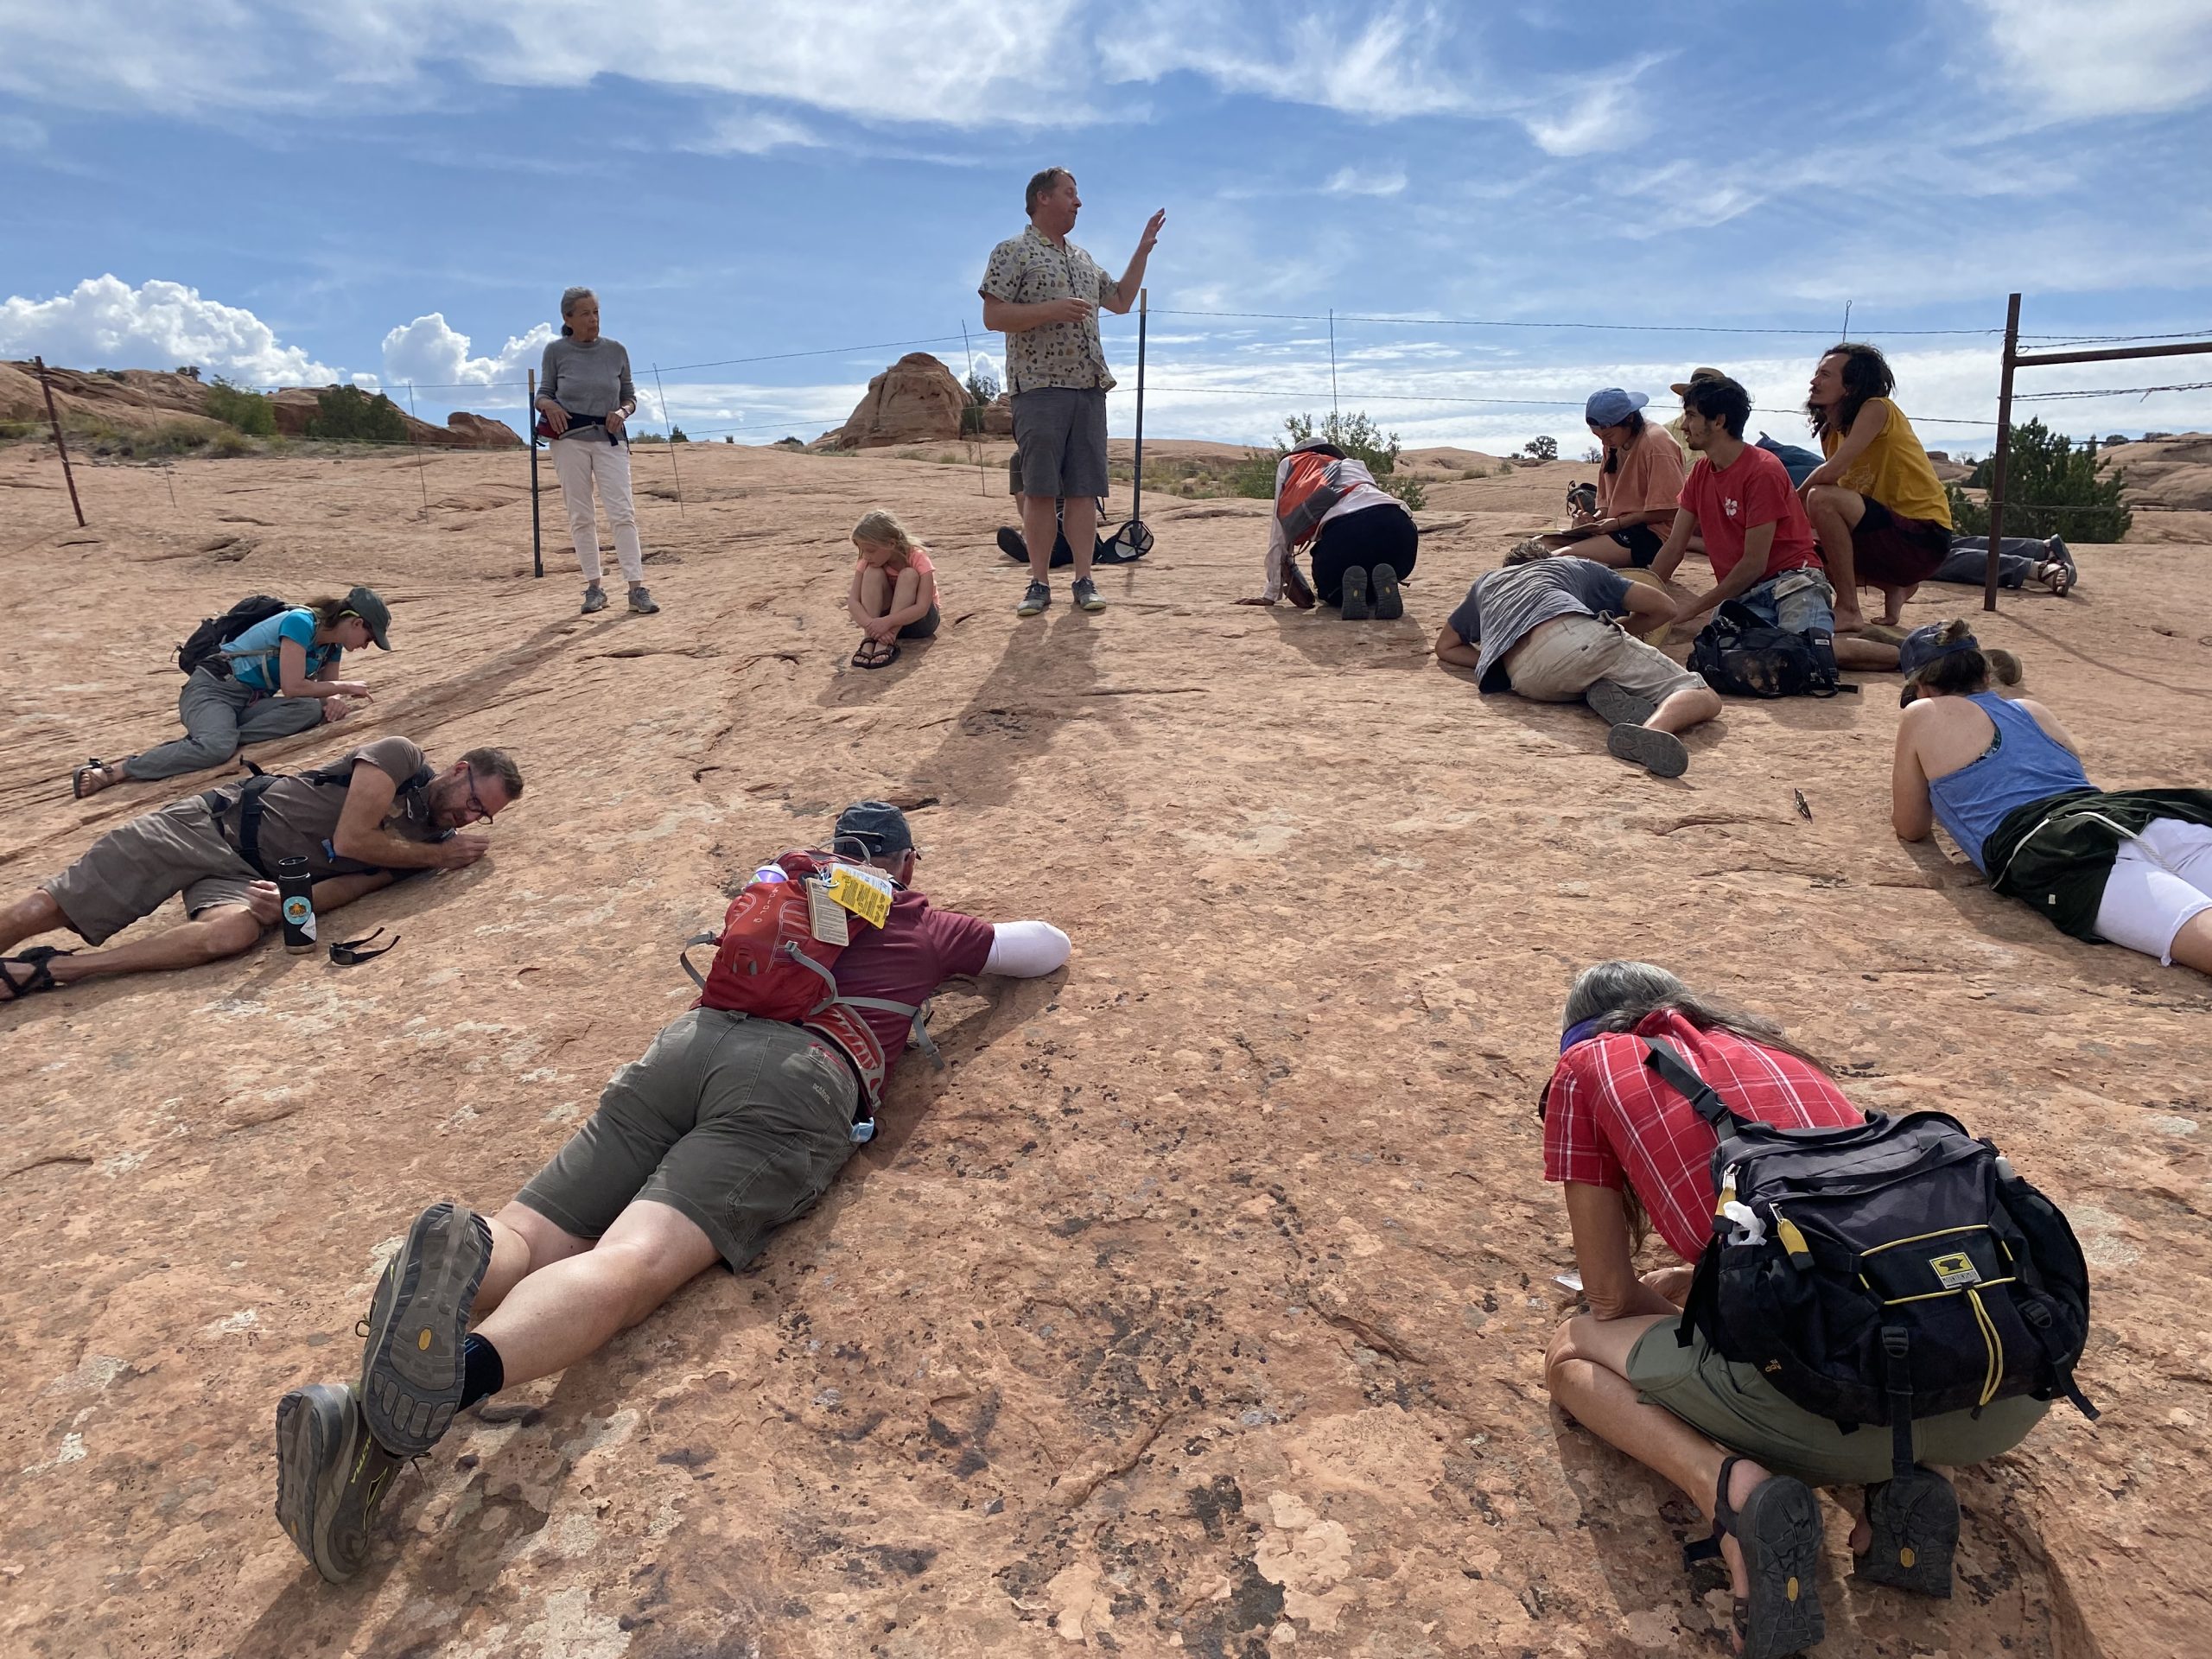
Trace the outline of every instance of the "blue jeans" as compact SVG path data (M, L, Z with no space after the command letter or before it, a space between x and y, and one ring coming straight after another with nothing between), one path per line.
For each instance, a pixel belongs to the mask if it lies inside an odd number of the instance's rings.
M1834 631L1833 607L1834 590L1824 574L1816 569L1794 569L1753 586L1737 599L1768 625L1792 633L1815 632L1831 636Z

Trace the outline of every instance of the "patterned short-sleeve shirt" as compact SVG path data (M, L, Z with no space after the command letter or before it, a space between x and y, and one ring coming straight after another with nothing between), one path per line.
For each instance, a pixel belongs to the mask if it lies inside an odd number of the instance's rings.
M1071 242L1056 245L1033 226L994 247L979 291L984 297L1027 305L1072 297L1090 300L1094 308L1082 321L1050 323L1006 334L1006 384L1010 394L1048 387L1109 390L1116 384L1103 356L1098 324L1098 308L1118 299L1118 289L1085 251Z

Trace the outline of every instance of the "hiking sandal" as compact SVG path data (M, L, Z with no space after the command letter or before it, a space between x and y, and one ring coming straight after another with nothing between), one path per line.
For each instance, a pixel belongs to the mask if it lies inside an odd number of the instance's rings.
M2053 559L2036 563L2031 570L2034 579L2047 588L2053 595L2063 598L2070 593L2077 576L2073 565Z
M1819 1643L1825 1630L1815 1577L1823 1544L1817 1497L1802 1482L1788 1476L1771 1475L1754 1489L1740 1510L1730 1505L1727 1495L1732 1471L1745 1459L1732 1455L1723 1459L1716 1488L1713 1530L1707 1539L1684 1548L1684 1565L1720 1557L1723 1534L1736 1537L1743 1552L1751 1594L1732 1599L1732 1622L1741 1645L1738 1659L1782 1659Z
M35 993L60 988L51 975L50 963L54 957L74 953L71 950L50 946L35 946L13 956L0 957L0 1001L16 1001ZM17 979L15 969L28 966L31 970L27 978Z
M899 658L900 649L895 641L865 640L850 659L851 665L865 670L878 670L888 667Z
M1866 1488L1866 1515L1872 1535L1867 1552L1854 1556L1854 1578L1942 1599L1951 1597L1953 1562L1958 1543L1960 1512L1956 1492L1948 1479L1923 1467Z
M85 765L75 768L73 772L73 793L75 799L83 800L120 781L120 773L111 773L107 765L94 756ZM90 782L96 778L98 782Z

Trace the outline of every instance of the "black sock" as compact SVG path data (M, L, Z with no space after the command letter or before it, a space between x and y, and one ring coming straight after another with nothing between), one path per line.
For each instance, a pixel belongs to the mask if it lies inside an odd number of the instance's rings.
M499 1391L505 1381L502 1358L491 1342L480 1334L471 1333L465 1339L463 1351L464 1380L460 1407L464 1409Z

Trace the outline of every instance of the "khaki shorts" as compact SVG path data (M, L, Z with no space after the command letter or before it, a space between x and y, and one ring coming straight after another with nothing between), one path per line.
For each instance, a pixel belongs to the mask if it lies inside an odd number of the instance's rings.
M517 1200L572 1236L597 1240L632 1202L644 1198L677 1209L703 1230L732 1269L742 1268L758 1253L768 1231L810 1209L850 1155L858 1084L850 1066L830 1047L796 1026L728 1012L694 1007L664 1027L639 1061L621 1067L607 1083L594 1116L523 1189Z
M1679 690L1705 687L1702 677L1681 666L1662 652L1626 633L1618 625L1587 615L1567 615L1541 622L1508 652L1503 661L1514 692L1535 701L1566 702L1580 699L1596 681L1605 680L1657 703Z
M1753 1366L1729 1363L1714 1353L1700 1334L1688 1348L1676 1344L1676 1321L1669 1319L1647 1329L1629 1354L1626 1374L1645 1403L1659 1405L1731 1451L1813 1485L1873 1484L1891 1477L1891 1434L1885 1427L1861 1427L1851 1433L1785 1398ZM1916 1459L1923 1464L1942 1466L1975 1465L2018 1446L2047 1411L2051 1402L2018 1396L1994 1402L1976 1413L1962 1410L1920 1420L1913 1424Z
M181 893L189 916L221 906L245 906L251 886L262 878L222 836L201 798L194 795L120 825L103 836L70 868L42 884L76 932L95 945L156 910L172 896Z

